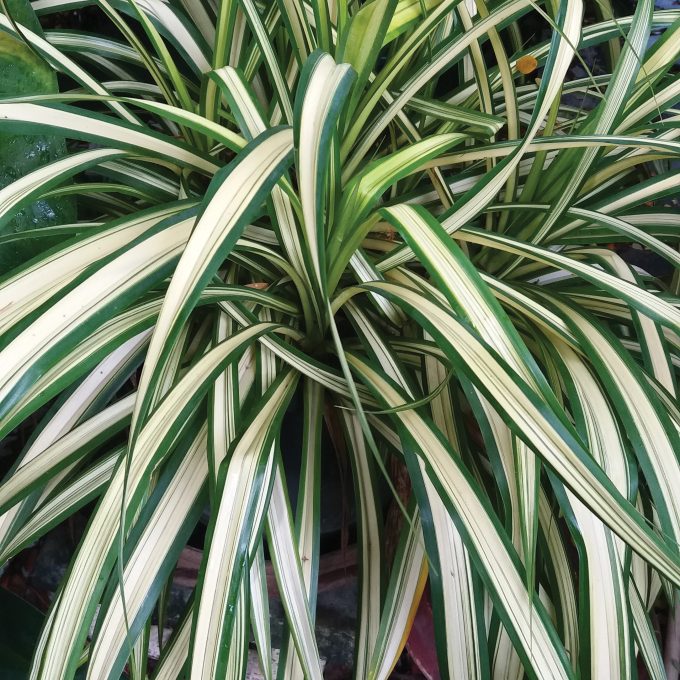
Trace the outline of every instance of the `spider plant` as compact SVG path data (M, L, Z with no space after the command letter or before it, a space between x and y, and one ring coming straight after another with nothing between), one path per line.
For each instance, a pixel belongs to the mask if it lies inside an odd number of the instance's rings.
M665 207L680 183L672 164L680 152L680 82L673 69L680 50L680 10L655 11L652 0L639 0L632 16L615 16L609 2L506 0L95 0L108 34L48 29L43 36L2 14L0 29L25 43L60 76L61 92L0 100L0 134L54 134L69 140L69 153L24 175L0 191L1 248L20 242L32 255L5 274L0 286L0 427L2 436L37 422L0 487L0 562L5 562L91 501L95 507L36 645L30 678L43 680L120 677L201 680L244 677L248 646L255 642L264 678L322 678L314 625L318 583L321 467L334 464L328 440L350 460L357 521L358 599L354 678L386 679L398 660L427 580L431 591L440 674L444 678L634 678L641 662L652 679L666 678L663 655L649 612L660 601L673 613L680 576L680 413L676 399L680 333L677 279L665 282L627 263L609 244L640 244L677 268L680 215ZM176 561L206 506L210 516L196 592L152 672L146 663L150 625L162 617ZM383 542L388 456L405 466L412 491L402 503L398 547L390 558ZM68 196L79 204L78 221L16 233L14 215L37 200ZM302 402L299 485L292 489L282 462L282 425L294 395ZM265 559L272 563L287 623L277 671L272 666ZM35 0L32 7L41 18L88 4L88 0ZM594 72L579 61L586 46L603 54ZM665 31L650 48L650 31Z

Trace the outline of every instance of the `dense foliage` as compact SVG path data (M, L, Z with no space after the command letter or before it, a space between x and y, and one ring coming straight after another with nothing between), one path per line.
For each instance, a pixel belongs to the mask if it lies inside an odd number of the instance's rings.
M648 612L660 598L673 610L680 573L680 414L676 400L680 323L676 278L662 280L630 264L609 244L639 244L676 268L680 215L667 206L678 185L680 79L673 69L680 50L680 10L655 11L651 0L637 1L634 15L615 18L609 2L496 0L95 0L107 35L58 28L40 34L0 14L0 28L59 73L61 94L5 98L0 103L0 134L57 134L69 140L68 152L0 189L0 247L21 253L0 283L0 434L7 436L42 412L41 422L0 486L0 561L5 562L93 499L98 502L36 646L31 679L69 680L83 664L88 678L145 677L149 625L161 611L175 562L207 505L211 513L196 593L152 677L242 678L251 635L266 678L273 678L264 556L271 558L289 626L276 678L322 678L314 630L319 554L320 468L332 462L329 440L351 460L359 550L359 614L355 642L355 678L387 679L398 657L428 576L433 605L442 678L632 678L642 662L653 679L665 677L659 642ZM411 488L393 558L383 544L387 457L406 467ZM302 400L300 488L289 489L281 458L281 423L296 392ZM40 201L71 196L78 201L78 221L16 232L16 213ZM41 20L88 3L81 0L34 0Z

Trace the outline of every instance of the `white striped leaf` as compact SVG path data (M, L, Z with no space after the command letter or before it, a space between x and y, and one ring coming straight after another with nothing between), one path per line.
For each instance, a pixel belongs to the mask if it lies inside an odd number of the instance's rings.
M7 332L12 326L36 309L95 262L106 257L127 246L142 234L166 218L179 211L183 206L177 205L148 211L143 211L132 219L123 219L82 239L75 239L63 247L45 255L35 262L30 262L8 276L0 287L0 304L4 310L0 324L2 335L7 338Z
M476 565L492 594L495 603L501 610L525 663L540 677L574 677L567 664L563 648L543 610L527 592L517 557L492 513L488 511L469 475L462 465L455 461L437 430L414 411L405 410L395 413L404 447L418 453L426 464L428 476L437 488L461 531L467 548L473 553ZM403 403L402 394L379 373L357 357L349 354L349 363L373 389L387 407L395 407Z
M321 666L300 561L296 546L290 504L285 491L280 461L275 468L270 504L267 513L267 540L270 548L274 570L281 599L302 670L305 678L312 680L321 680L322 676Z
M31 680L57 677L70 678L74 674L80 651L104 584L101 578L102 572L108 573L116 556L115 541L121 530L121 506L125 507L126 524L122 531L127 531L131 517L146 492L145 484L155 466L167 451L185 424L185 420L194 409L194 402L207 392L212 380L249 344L260 334L276 328L271 323L252 326L215 347L192 367L166 397L143 428L129 454L127 464L119 465L97 509L71 566L69 576L50 617L44 628L35 654L31 671Z
M429 564L430 586L433 597L433 608L437 622L436 637L440 671L452 678L484 677L486 657L482 651L479 636L480 622L476 613L476 588L471 578L470 559L458 531L436 489L426 474L424 463L402 448L395 433L389 440L406 459L419 502ZM390 613L400 616L376 643L371 664L381 664L381 673L389 672L396 662L405 642L405 638L420 593L417 589L412 594L416 599L401 601L396 612ZM346 305L355 324L359 326L366 343L384 371L412 396L412 391L398 363L376 330L351 301ZM430 402L435 423L445 435L453 449L458 451L459 443L448 393L444 389ZM435 379L439 386L445 378L441 374L439 362L426 355L424 359L428 384ZM413 585L414 571L420 572L420 566L412 560L401 577ZM381 627L387 623L381 618Z
M624 546L573 494L566 492L577 523L577 530L584 544L586 556L585 567L588 590L588 608L590 639L590 672L592 677L630 677L632 635L624 564L626 557ZM574 399L579 408L572 406L582 424L591 453L607 473L622 494L627 495L629 490L628 467L625 450L615 418L603 391L577 354L560 342L555 344L573 381Z
M402 232L413 250L425 265L453 307L469 320L473 326L510 366L534 388L551 398L541 373L513 325L463 252L447 235L439 223L422 208L400 204L381 210L387 219ZM540 462L520 439L516 439L510 443L516 459L516 479L520 485L517 496L520 525L522 555L529 583L533 583L535 568L534 561L538 520L537 514Z
M124 452L124 448L120 448L95 463L62 489L40 505L22 524L5 546L0 553L0 565L44 535L51 529L75 513L82 507L102 492L104 486L108 483L118 459Z
M465 228L459 232L459 237L467 242L488 245L513 254L521 255L545 265L570 272L620 298L641 312L674 330L680 329L680 312L662 299L635 285L602 271L597 268L560 253L496 234Z
M320 470L322 458L321 446L323 405L323 388L317 383L307 379L303 383L303 432L300 480L298 491L295 518L295 533L299 558L309 606L311 621L315 620L318 572L320 555ZM293 637L289 635L287 640L283 642L279 651L279 663L282 670L284 680L304 680L304 674L295 650Z
M288 372L275 382L262 399L259 408L242 435L237 439L233 450L223 467L218 490L219 503L211 520L205 555L197 588L197 598L192 629L192 644L190 658L190 668L192 677L211 679L217 674L224 673L231 655L225 641L231 639L235 621L235 606L241 582L247 575L248 549L253 537L259 534L266 506L274 453L274 442L282 415L295 385L295 374ZM265 500L256 510L260 497Z
M159 396L156 392L170 345L168 342L186 320L200 294L240 235L290 161L292 142L292 130L283 128L258 136L233 164L221 170L214 178L202 212L172 277L152 338L139 385L139 396L133 417L133 436L137 433Z
M357 496L356 500L359 523L357 528L360 559L360 583L358 621L354 653L354 671L357 678L366 677L379 630L382 597L381 578L382 563L381 536L382 521L379 504L377 497L378 491L371 452L366 444L358 417L350 411L343 409L342 414L346 436L348 456L351 462Z
M29 381L41 375L48 356L53 363L59 352L64 353L89 333L93 323L112 314L116 304L133 301L167 274L183 248L195 219L174 220L171 226L144 238L128 250L113 258L47 309L0 352L0 357L6 369L0 381L0 417L5 416L26 390ZM11 427L12 422L3 417L2 430Z
M120 400L92 417L70 431L52 444L34 454L30 453L12 472L11 476L0 486L0 512L5 513L10 507L18 502L40 483L53 476L62 468L89 453L104 441L127 426L129 423L136 395L133 394Z
M669 492L680 484L680 469L675 452L678 448L678 432L646 386L639 367L625 357L625 350L618 350L611 337L578 312L558 302L558 309L572 325L589 357L599 378L605 386L621 419L626 425L626 433L636 453L655 501L664 531L668 536L678 537L680 512L675 494Z
M0 129L7 131L11 130L30 132L52 128L71 138L94 140L124 149L132 149L141 154L150 152L174 163L179 163L212 175L219 169L210 159L195 153L189 148L163 135L149 131L143 132L139 126L135 126L91 113L85 114L73 108L50 106L44 106L28 103L0 103Z
M257 649L261 672L265 680L272 680L272 652L270 626L270 615L263 543L260 541L251 564L249 575L250 589L250 619L254 641Z
M90 649L87 671L87 679L108 678L121 673L129 650L128 644L139 631L140 626L150 614L163 582L171 573L177 558L202 509L202 504L198 502L207 480L207 429L203 427L190 445L150 516L144 518L143 530L126 560L122 584L115 583L110 600L98 613L96 633ZM125 606L124 610L121 590L124 591Z
M495 357L478 338L452 316L426 298L408 289L388 283L364 285L367 290L381 291L402 307L440 343L445 352L454 364L460 366L493 403L518 435L527 441L596 514L624 540L641 553L664 574L674 581L680 576L674 551L654 534L635 510L617 491L602 471L588 455L564 418L546 406L518 375Z
M297 152L296 163L307 253L310 266L314 273L314 283L320 294L326 290L326 250L325 246L328 230L324 217L327 207L324 200L327 183L333 185L338 181L332 162L332 151L337 142L336 126L353 80L353 72L348 64L336 64L329 55L317 52L309 57L301 74L295 109L296 116L295 137Z
M12 21L3 14L0 18L0 30L16 36L16 27L20 30L22 39L27 41L44 59L58 71L64 72L82 85L88 90L98 95L109 95L108 91L94 78L88 72L43 38L27 28ZM122 105L116 102L111 102L110 107L125 120L133 124L139 124L138 118L132 114Z

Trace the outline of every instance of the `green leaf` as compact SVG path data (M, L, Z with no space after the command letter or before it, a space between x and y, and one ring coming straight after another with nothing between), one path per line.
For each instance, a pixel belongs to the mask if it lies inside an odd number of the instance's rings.
M356 13L352 15L347 26L343 32L336 51L336 59L350 64L357 73L357 79L347 109L349 116L355 109L364 87L375 67L378 56L398 5L398 0L374 0L363 5Z
M19 680L25 678L29 668L31 656L43 622L44 615L28 603L6 589L0 587L0 605L4 614L0 628L0 669L4 677L10 680Z
M419 169L425 161L435 157L453 146L463 143L467 136L459 133L450 133L429 137L369 164L347 184L344 189L338 210L338 218L329 236L328 251L329 273L328 277L330 290L334 289L351 256L366 235L366 229L362 224L383 193L393 184Z

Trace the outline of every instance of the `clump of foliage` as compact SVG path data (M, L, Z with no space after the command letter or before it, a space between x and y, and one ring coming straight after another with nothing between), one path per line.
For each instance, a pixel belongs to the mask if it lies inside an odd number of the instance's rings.
M677 391L680 320L676 287L628 265L608 243L639 243L677 267L680 217L663 203L677 189L679 81L672 69L680 48L680 11L655 11L651 0L639 1L632 16L614 18L609 3L574 0L276 0L96 0L112 35L48 29L43 37L2 15L1 31L21 39L60 75L61 94L4 98L0 103L0 134L58 134L70 140L70 153L16 180L0 192L1 248L19 239L34 255L5 274L0 286L0 430L6 436L48 403L49 409L0 487L0 560L4 562L94 498L97 504L36 646L31 679L69 680L83 664L88 679L117 677L127 663L133 678L145 678L149 625L162 613L174 565L207 504L211 515L196 593L153 673L155 678L241 678L252 634L266 678L272 678L264 548L271 558L288 623L277 678L322 678L314 628L319 556L319 471L334 455L322 445L324 429L351 459L359 545L359 612L355 644L355 678L386 679L398 657L428 576L432 597L442 678L636 678L638 656L654 679L664 677L663 660L648 611L660 597L673 607L680 578L680 480ZM404 462L412 489L394 558L385 559L382 488L388 455ZM77 196L80 221L15 234L10 223L19 208L53 196ZM303 397L301 464L294 508L281 461L281 424L296 390ZM597 45L604 56L595 72L572 77L580 49ZM36 0L32 6L41 17L86 4L80 0ZM651 29L666 29L649 48Z

